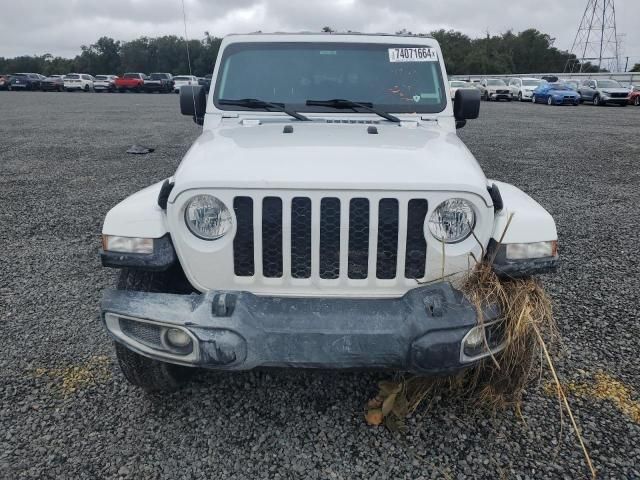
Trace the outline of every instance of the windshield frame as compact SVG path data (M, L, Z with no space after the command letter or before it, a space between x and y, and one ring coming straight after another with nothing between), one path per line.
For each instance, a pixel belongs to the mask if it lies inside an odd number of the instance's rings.
M441 102L434 104L407 103L407 105L384 104L374 103L373 107L383 110L388 113L401 114L430 115L441 114L446 110L450 100L448 78L445 82L446 73L441 58L441 53L434 44L425 44L418 39L414 42L407 43L395 40L391 36L388 42L369 42L365 40L356 42L350 41L333 41L329 42L320 40L290 41L275 40L269 41L244 41L231 43L224 48L215 69L215 88L212 93L210 102L220 113L229 112L273 113L275 112L258 112L254 109L244 107L223 105L219 104L222 79L225 73L224 67L229 56L248 48L267 48L271 47L284 48L299 48L306 45L312 48L316 46L333 50L339 48L353 49L382 48L386 49L399 48L430 48L438 51L438 60L434 62L437 70L437 79ZM371 115L370 112L347 111L331 107L315 106L309 106L304 103L292 103L287 102L286 107L300 113L363 114ZM356 102L370 102L371 99L357 98L344 99ZM332 100L328 98L310 98L304 100ZM282 103L281 99L273 101Z

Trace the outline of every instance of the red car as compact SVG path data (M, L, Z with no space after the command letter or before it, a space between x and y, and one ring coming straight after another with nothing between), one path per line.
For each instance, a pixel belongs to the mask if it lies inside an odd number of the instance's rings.
M636 106L640 106L640 86L634 86L628 97L629 103L630 103Z
M115 87L117 91L121 93L125 91L129 91L140 92L144 91L144 81L148 78L146 74L142 73L126 73L121 77L115 78Z

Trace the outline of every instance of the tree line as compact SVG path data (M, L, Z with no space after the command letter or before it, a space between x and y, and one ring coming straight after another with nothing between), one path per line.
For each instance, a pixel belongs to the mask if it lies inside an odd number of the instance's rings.
M187 57L187 44L193 75L203 76L212 72L222 39L205 32L204 38L185 42L184 38L172 35L152 38L142 37L126 42L103 36L90 46L83 45L79 54L74 58L55 57L50 54L38 56L20 56L13 58L0 57L0 73L35 72L47 75L75 72L98 74L120 74L126 72L170 72L176 74L189 74L189 65ZM427 34L414 34L420 36L433 36L441 45L448 73L457 75L472 74L482 75L545 72L563 72L566 65L572 65L575 72L581 68L574 54L556 48L552 37L535 29L528 29L518 33L509 32L473 39L458 31L441 29ZM588 63L582 66L582 71L597 72L599 67ZM640 71L640 64L636 64L631 71ZM323 27L324 32L334 32L330 27ZM400 34L413 34L403 29Z

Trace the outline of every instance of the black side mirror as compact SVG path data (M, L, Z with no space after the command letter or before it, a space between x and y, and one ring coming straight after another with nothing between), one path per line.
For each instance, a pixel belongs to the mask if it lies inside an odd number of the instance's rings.
M454 112L454 117L456 121L456 128L461 128L465 126L468 119L476 119L479 115L481 94L479 90L475 89L460 89L456 91L453 108Z
M204 118L206 110L206 104L207 100L206 91L202 86L182 86L180 89L180 108L183 115L191 116L197 125L202 125L204 122Z

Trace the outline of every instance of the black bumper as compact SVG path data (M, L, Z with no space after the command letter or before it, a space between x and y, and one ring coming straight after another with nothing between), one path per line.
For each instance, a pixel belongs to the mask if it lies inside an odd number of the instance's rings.
M110 290L105 292L102 302L102 318L112 337L134 351L158 360L187 365L219 369L244 370L262 366L318 368L386 368L430 374L452 373L472 365L479 357L469 358L462 354L462 343L469 330L477 325L476 309L447 282L413 289L400 298L383 299L305 298L260 297L246 292L211 292L199 295L180 295ZM160 339L166 328L177 328L188 332L193 340L193 347L186 357L171 351ZM488 308L484 313L486 323L498 316L497 308Z

